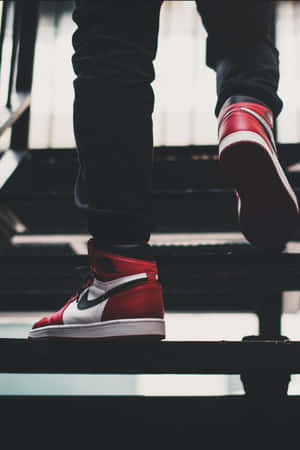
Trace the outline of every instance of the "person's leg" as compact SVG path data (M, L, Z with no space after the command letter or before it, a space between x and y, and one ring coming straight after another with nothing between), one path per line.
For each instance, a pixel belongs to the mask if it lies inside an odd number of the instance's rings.
M241 230L249 241L256 246L268 249L282 249L287 241L291 238L297 226L299 211L297 199L279 163L273 133L274 120L282 110L282 103L277 93L279 77L279 57L272 38L272 17L274 13L275 2L256 0L249 2L238 2L234 0L223 2L198 0L198 8L208 33L207 46L207 65L216 70L218 99L215 112L219 122L219 150L220 162L225 174L237 192L238 202L238 213Z
M234 0L229 0L225 2L221 2L214 0L197 0L198 9L208 34L207 43L207 65L216 71L217 79L217 91L218 99L216 107L216 115L218 116L222 106L229 97L236 95L255 97L270 107L276 117L281 111L282 102L277 93L279 77L279 56L273 40L272 20L275 2L260 0L255 0L247 2L241 2Z
M79 152L80 172L75 187L75 203L87 213L89 233L94 237L87 242L91 274L86 283L60 310L34 324L29 336L33 339L46 338L114 339L150 337L161 340L165 334L164 311L161 285L158 280L157 266L148 243L151 227L152 124L153 96L151 85L154 77L153 62L156 52L159 16L161 0L132 0L128 2L107 0L77 0L73 17L78 26L73 38L74 49L73 64L77 77L75 82L74 126L76 140Z
M152 222L151 215L152 153L153 142L152 135L152 117L154 98L151 83L154 79L153 60L156 53L159 17L162 0L133 0L129 2L105 0L77 0L73 17L78 26L73 38L75 53L73 57L73 66L77 77L75 81L74 128L81 164L81 172L75 187L75 200L77 205L87 212L90 233L99 241L118 243L145 241L149 239Z

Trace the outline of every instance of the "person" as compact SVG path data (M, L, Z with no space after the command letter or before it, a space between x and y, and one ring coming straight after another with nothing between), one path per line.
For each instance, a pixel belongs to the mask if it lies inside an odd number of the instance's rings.
M144 338L161 339L165 337L164 305L157 267L149 242L152 224L151 213L151 183L153 142L152 131L152 117L154 98L151 83L154 79L153 61L156 54L160 11L162 0L132 0L128 1L94 0L77 0L73 16L78 27L73 37L73 66L77 77L75 81L74 127L79 159L79 174L75 186L75 203L87 213L89 234L88 251L91 273L89 280L60 310L34 324L29 338L113 339ZM284 105L277 94L279 77L279 56L272 37L272 18L274 2L255 0L248 2L195 0L207 34L207 65L216 71L217 87L217 102L215 113L218 118L220 162L237 193L241 229L251 244L265 249L280 250L291 237L296 227L299 214L297 199L279 164L273 132L273 123Z

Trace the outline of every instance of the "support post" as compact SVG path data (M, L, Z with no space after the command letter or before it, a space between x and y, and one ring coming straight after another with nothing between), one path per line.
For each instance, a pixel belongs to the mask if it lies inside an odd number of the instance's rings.
M256 399L280 399L286 397L290 380L290 373L283 370L264 370L255 369L241 373L241 380L243 384L247 398ZM258 312L259 320L259 336L250 336L244 337L243 341L262 341L271 340L280 342L284 341L288 342L288 338L281 335L282 294L281 291L268 296L268 298L261 306Z

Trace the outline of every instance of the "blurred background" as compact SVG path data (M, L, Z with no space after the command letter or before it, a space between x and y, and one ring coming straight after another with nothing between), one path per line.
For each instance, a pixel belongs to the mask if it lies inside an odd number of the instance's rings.
M203 145L216 143L216 121L213 113L216 100L215 79L215 72L205 66L205 47L206 33L196 10L195 1L165 1L162 8L161 15L158 51L155 64L156 72L156 80L153 85L156 96L154 119L154 146L171 145ZM35 64L30 143L33 148L75 147L72 128L73 74L71 63L72 50L71 37L76 25L72 21L71 14L73 7L73 1L52 2L48 1L41 1L41 18L38 35ZM300 40L300 3L293 1L280 1L278 5L276 32L277 45L281 56L281 75L279 93L286 104L278 122L278 141L287 143L300 141L300 96L294 94L299 91L300 67L298 55Z

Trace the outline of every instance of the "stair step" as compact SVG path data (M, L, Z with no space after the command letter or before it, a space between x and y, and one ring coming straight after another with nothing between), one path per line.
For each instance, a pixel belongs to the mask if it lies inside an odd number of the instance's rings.
M64 430L59 436L60 445L65 440L68 446L81 442L92 447L99 438L99 427L101 435L101 443L108 442L108 447L114 449L120 446L130 449L135 442L138 448L149 448L144 445L145 440L154 448L178 448L178 443L183 448L194 448L198 441L201 447L212 449L250 448L274 448L286 448L287 443L296 443L298 438L300 397L292 396L279 401L262 398L248 401L242 396L208 397L122 396L22 396L1 396L2 413L1 418L3 437L9 429L9 440L11 444L18 435L22 446L28 440L29 445L36 440L37 433L47 436L47 441L57 445L57 433L53 434L49 433L50 425L52 430Z
M162 148L155 149L155 160L153 170L153 231L163 232L238 231L236 200L234 193L223 176L217 160L217 149L214 145L204 147ZM29 233L87 233L87 225L83 214L74 207L73 187L77 172L77 155L75 149L44 149L42 150L32 150L29 156L21 165L0 193L0 200L11 208L25 225ZM299 145L282 145L280 149L284 167L298 161ZM300 201L300 172L296 170L288 174ZM295 238L300 239L300 230Z
M153 193L153 223L152 232L163 233L173 233L222 232L237 232L239 228L237 217L237 204L236 197L233 191L229 189L205 189L199 190L193 189L157 191ZM67 194L51 193L24 194L14 197L7 194L0 195L1 201L13 211L30 234L52 234L87 233L87 222L83 213L75 207L72 193ZM300 228L295 233L294 239L300 240ZM300 204L300 189L296 188L295 191Z
M206 146L162 147L154 148L153 186L155 190L191 188L223 188L229 186L219 167L217 146ZM17 195L23 192L24 186L30 192L51 192L70 193L77 174L77 149L58 149L32 149L30 155L6 185L3 192ZM296 165L299 160L299 144L280 144L279 149L282 165L293 180L299 180L299 172ZM293 167L292 172L287 171L289 166Z
M153 197L153 226L152 231L161 232L174 232L227 231L238 230L236 214L236 199L234 193L230 190L225 191L213 189L209 190L174 190L154 192ZM1 194L1 201L15 212L17 216L26 227L29 233L35 234L66 233L87 233L87 224L84 215L74 205L73 195L70 189L70 193L25 193L14 196L10 194Z
M158 343L109 343L74 341L70 342L62 341L32 341L24 339L0 339L0 373L46 373L101 374L229 374L240 374L246 371L256 371L260 372L282 370L295 374L300 372L300 341L266 341L244 342L229 341L211 342L185 342L165 341Z
M278 302L278 296L283 291L300 291L300 243L289 243L286 253L279 254L266 254L240 241L235 242L223 240L218 244L214 238L203 240L203 244L194 236L195 245L190 245L194 240L187 235L170 235L164 239L153 236L153 250L157 259L160 277L163 286L166 311L248 311L257 312L262 305L271 305ZM86 255L72 254L72 246L64 244L57 245L56 251L48 244L44 249L36 244L32 247L24 244L7 250L7 254L0 256L1 271L0 278L1 310L41 311L58 309L78 289L88 272L88 260ZM189 245L184 245L184 238Z

